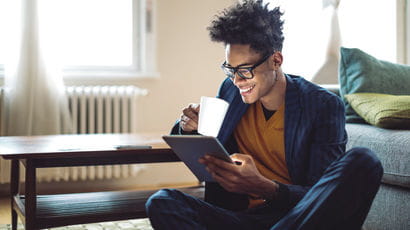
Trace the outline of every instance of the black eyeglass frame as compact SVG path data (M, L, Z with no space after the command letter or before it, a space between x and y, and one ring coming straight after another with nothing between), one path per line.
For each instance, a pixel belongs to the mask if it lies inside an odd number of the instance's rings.
M238 76L242 78L243 79L250 79L254 78L254 75L253 70L260 65L266 61L272 54L265 55L262 59L252 66L250 67L234 67L226 65L226 60L221 66L221 67L225 74L232 80L235 78L235 74L238 73ZM247 70L251 73L251 77L248 77L241 74L242 73L237 71L239 70ZM229 72L224 70L229 69Z

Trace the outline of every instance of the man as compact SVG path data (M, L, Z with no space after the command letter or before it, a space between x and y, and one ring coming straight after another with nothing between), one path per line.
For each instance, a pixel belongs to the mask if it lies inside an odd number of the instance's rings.
M230 105L218 137L238 164L231 164L209 156L200 159L217 183L206 183L205 202L175 190L165 189L154 194L146 204L148 215L154 229L360 229L379 186L383 170L377 157L368 149L356 148L344 153L347 136L345 130L344 106L337 96L299 77L282 73L281 65L283 61L281 52L283 40L281 13L279 8L269 9L260 1L247 0L230 7L214 20L209 28L212 40L225 43L226 60L221 66L227 77L220 87L218 97L228 101ZM180 119L172 130L172 134L189 134L196 133L198 120L199 105L191 105L184 109ZM309 54L300 54L310 58Z

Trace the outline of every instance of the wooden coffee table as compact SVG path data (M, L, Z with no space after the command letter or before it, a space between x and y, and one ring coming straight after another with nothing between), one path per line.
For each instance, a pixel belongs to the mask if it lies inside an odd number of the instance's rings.
M31 136L13 137L0 137L0 154L4 159L11 160L11 194L12 230L17 229L17 217L19 216L27 229L41 229L76 224L129 219L146 217L145 208L146 199L156 191L121 191L65 194L47 195L36 195L36 168L80 166L145 163L172 162L181 161L161 139L161 133L141 133L139 134L94 134L72 135ZM19 194L19 186L20 182L19 167L21 162L25 167L25 194ZM180 189L197 197L203 197L203 188L200 186ZM149 149L140 146L152 146ZM118 148L118 146L125 146L125 148Z

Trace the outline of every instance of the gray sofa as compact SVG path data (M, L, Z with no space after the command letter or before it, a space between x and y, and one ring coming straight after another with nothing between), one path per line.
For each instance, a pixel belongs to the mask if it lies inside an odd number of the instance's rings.
M410 130L399 130L383 129L367 124L346 123L346 128L348 135L348 141L346 149L359 146L366 147L374 151L379 158L384 168L384 173L381 186L376 196L364 225L364 229L369 230L410 230ZM323 85L326 88L339 95L338 87L334 85L329 86Z

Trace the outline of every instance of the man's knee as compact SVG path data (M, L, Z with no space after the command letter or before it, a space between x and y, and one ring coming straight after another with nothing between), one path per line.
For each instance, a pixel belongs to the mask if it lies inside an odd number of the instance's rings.
M348 161L355 166L364 170L368 170L376 176L381 178L381 177L383 173L383 168L380 161L373 151L367 148L363 147L357 147L350 149L346 154Z
M145 205L146 211L148 215L151 215L149 214L157 211L155 210L159 210L162 209L162 205L165 205L166 202L164 201L168 201L174 199L178 196L178 191L173 189L162 189L150 196Z

